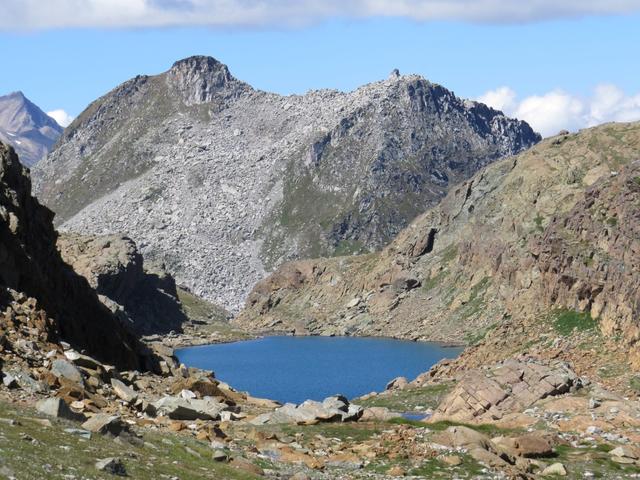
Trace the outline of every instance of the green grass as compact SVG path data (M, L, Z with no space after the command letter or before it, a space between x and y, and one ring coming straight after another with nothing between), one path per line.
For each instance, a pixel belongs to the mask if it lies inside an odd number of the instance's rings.
M339 241L334 250L333 255L336 256L345 256L357 254L361 254L367 251L363 243L358 241L344 239Z
M629 381L629 385L632 390L639 394L640 394L640 376L633 376Z
M326 438L336 438L345 441L355 441L357 442L369 440L373 435L381 433L384 428L384 424L358 423L352 421L347 423L321 423L314 425L283 425L278 427L282 432L288 435L293 436L298 433L302 433L307 438L311 438L317 435L320 435Z
M434 431L443 431L452 426L463 426L479 432L491 437L502 435L521 434L523 431L519 429L507 429L499 427L493 424L469 424L458 422L445 420L431 423L423 423L423 425Z
M484 295L491 282L490 277L485 277L471 287L469 299L465 304L460 306L460 317L464 320L471 318L478 314L481 310L485 308L486 304L484 300Z
M442 262L446 263L450 263L452 261L457 257L458 253L458 246L454 244L450 244L452 245L447 246L441 253Z
M424 280L421 288L423 292L428 292L432 290L442 283L449 273L449 270L442 270L432 277L428 278L429 279Z
M617 217L610 217L606 219L606 223L610 226L615 226L618 224L618 220Z
M418 467L408 470L409 475L421 477L428 479L436 477L446 478L468 478L477 476L483 473L484 467L468 455L464 454L456 454L463 460L459 466L453 467L446 464L437 458L427 459ZM455 477L453 475L455 471Z
M44 426L38 422L39 415L32 410L0 403L1 418L14 420L16 424L12 425L3 422L0 426L0 469L13 472L20 480L58 479L69 478L114 479L111 475L99 471L94 467L96 460L114 456L122 460L130 478L142 480L177 477L183 480L212 479L247 480L257 477L234 469L228 465L215 462L212 458L212 450L207 444L190 437L173 434L161 434L146 431L143 436L144 444L135 446L115 441L107 437L95 434L88 440L64 431L65 428L78 428L78 424L52 419L51 426Z
M588 312L578 312L573 310L563 309L558 309L551 313L552 322L555 330L559 335L568 336L575 332L581 332L595 329L597 326L597 321L593 319Z
M225 309L196 296L181 288L177 289L179 299L186 315L191 319L202 321L212 321L225 322L228 314Z
M638 185L640 185L640 176L635 176L637 177L634 177L633 181Z
M584 472L589 471L595 474L595 478L627 478L626 475L631 475L640 473L640 467L633 465L625 465L619 464L613 461L608 453L612 448L610 445L598 443L599 444L591 444L591 448L574 448L568 445L557 445L554 449L556 460L562 463L566 466L569 476L564 478L580 479L584 478Z
M356 400L353 402L366 407L386 407L393 411L405 412L406 411L416 411L417 407L430 408L435 409L453 387L452 383L442 383L422 387L391 391L363 400Z
M485 338L488 333L492 330L496 328L497 324L493 324L486 327L473 332L467 332L464 338L466 343L472 346L477 344Z
M544 230L544 228L542 224L544 220L544 217L543 217L538 213L534 219L534 222L536 226L536 230L539 232L543 232Z

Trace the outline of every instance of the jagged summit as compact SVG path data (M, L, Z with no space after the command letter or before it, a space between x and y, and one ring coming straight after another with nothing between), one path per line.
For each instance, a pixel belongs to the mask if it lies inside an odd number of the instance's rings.
M228 67L214 58L206 56L193 56L175 62L171 68L166 74L168 85L177 91L183 96L187 105L193 105L211 102L215 95L223 91L232 94L238 94L252 89L249 85L234 78L229 71Z
M194 293L237 310L254 283L285 260L368 251L382 247L418 214L445 196L449 186L469 177L485 164L533 145L541 139L526 123L505 117L501 112L474 107L445 88L412 74L378 81L349 92L322 90L287 96L256 90L233 77L226 66L213 58L199 56L178 61L165 74L129 80L92 104L67 130L54 152L33 172L38 194L54 211L63 229L85 233L125 233L136 241L146 259L162 261L180 284L189 287Z

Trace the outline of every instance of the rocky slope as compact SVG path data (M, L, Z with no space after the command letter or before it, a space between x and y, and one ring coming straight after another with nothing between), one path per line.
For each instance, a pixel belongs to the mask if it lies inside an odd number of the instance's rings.
M490 331L499 339L474 357L476 365L514 353L537 337L542 344L553 339L546 330L552 323L544 321L554 309L585 312L597 319L605 335L622 336L633 353L638 339L638 178L638 153L640 145L640 123L604 125L575 134L550 138L522 154L496 162L452 189L440 204L416 219L383 252L360 256L287 263L255 287L236 323L250 329L325 334L377 335L473 343ZM569 314L567 324L575 321Z
M12 145L15 149L22 163L28 167L32 167L40 160L45 157L61 134L63 129L60 125L24 96L23 92L15 92L8 95L0 96L0 141Z
M17 155L11 147L0 143L0 271L1 303L4 313L3 327L0 333L1 343L11 340L12 335L31 331L35 336L42 335L50 341L65 340L80 350L86 350L110 363L129 368L146 368L150 366L144 349L136 339L100 301L85 279L74 272L61 258L56 248L57 234L52 225L53 213L31 196L31 184L28 172L19 162Z
M366 251L383 246L419 213L437 202L452 186L494 160L529 147L541 139L526 123L513 120L486 106L457 98L452 92L416 76L401 76L395 72L389 78L346 93L324 90L286 97L256 90L232 76L226 66L208 57L194 57L179 61L163 75L135 77L93 103L69 126L54 152L34 171L38 196L55 212L62 229L91 234L125 233L137 242L145 258L162 261L175 278L195 293L236 310L254 283L286 259Z

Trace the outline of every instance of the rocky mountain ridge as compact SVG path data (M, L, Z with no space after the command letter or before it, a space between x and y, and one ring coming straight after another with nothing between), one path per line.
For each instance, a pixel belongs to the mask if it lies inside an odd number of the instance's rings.
M235 321L248 329L321 334L379 335L430 340L478 342L484 335L499 342L478 351L475 366L489 359L499 360L517 352L536 338L542 343L549 335L545 328L555 322L572 321L580 325L581 313L596 320L605 337L619 338L626 344L627 360L637 366L638 321L638 202L640 124L608 124L571 135L555 136L516 156L496 162L451 190L438 206L419 217L379 254L288 263L257 285L249 297L246 308Z
M450 187L490 162L533 145L540 139L526 123L513 120L481 104L457 98L452 92L416 76L393 76L348 93L324 90L286 97L256 90L233 77L226 66L209 57L194 57L177 62L168 72L155 76L138 76L91 104L68 128L55 150L34 172L37 195L55 211L62 229L87 234L125 233L136 242L145 258L163 263L178 282L197 294L237 311L253 284L286 259L367 251L383 246L419 213L439 200Z
M25 166L32 167L47 155L61 134L63 129L60 125L24 96L23 92L14 92L4 96L0 96L0 141L12 145Z

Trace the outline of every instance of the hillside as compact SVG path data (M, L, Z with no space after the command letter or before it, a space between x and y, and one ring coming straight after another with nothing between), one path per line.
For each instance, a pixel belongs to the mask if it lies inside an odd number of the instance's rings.
M497 159L526 149L541 139L526 123L510 119L480 103L459 99L453 93L418 76L393 74L386 80L370 84L348 93L324 90L286 97L257 90L233 77L226 66L209 57L194 57L176 62L170 70L157 76L137 76L94 102L70 125L54 151L34 172L37 195L54 211L61 229L92 234L124 233L137 242L145 258L164 264L177 281L195 293L237 311L253 284L285 260L371 251L383 247L418 214L438 202L452 186Z
M26 167L32 167L39 161L45 157L61 134L64 129L37 106L26 98L22 92L15 92L8 95L0 96L0 141L9 144L14 147L20 159Z
M516 156L496 162L452 189L439 205L420 216L379 254L294 262L285 265L255 287L236 323L248 329L320 334L376 335L474 344L487 335L487 346L469 350L463 357L475 366L527 350L527 346L539 343L542 349L554 339L553 319L599 326L605 336L622 340L633 364L638 366L637 346L639 326L638 224L640 123L608 124L569 135L555 136Z

